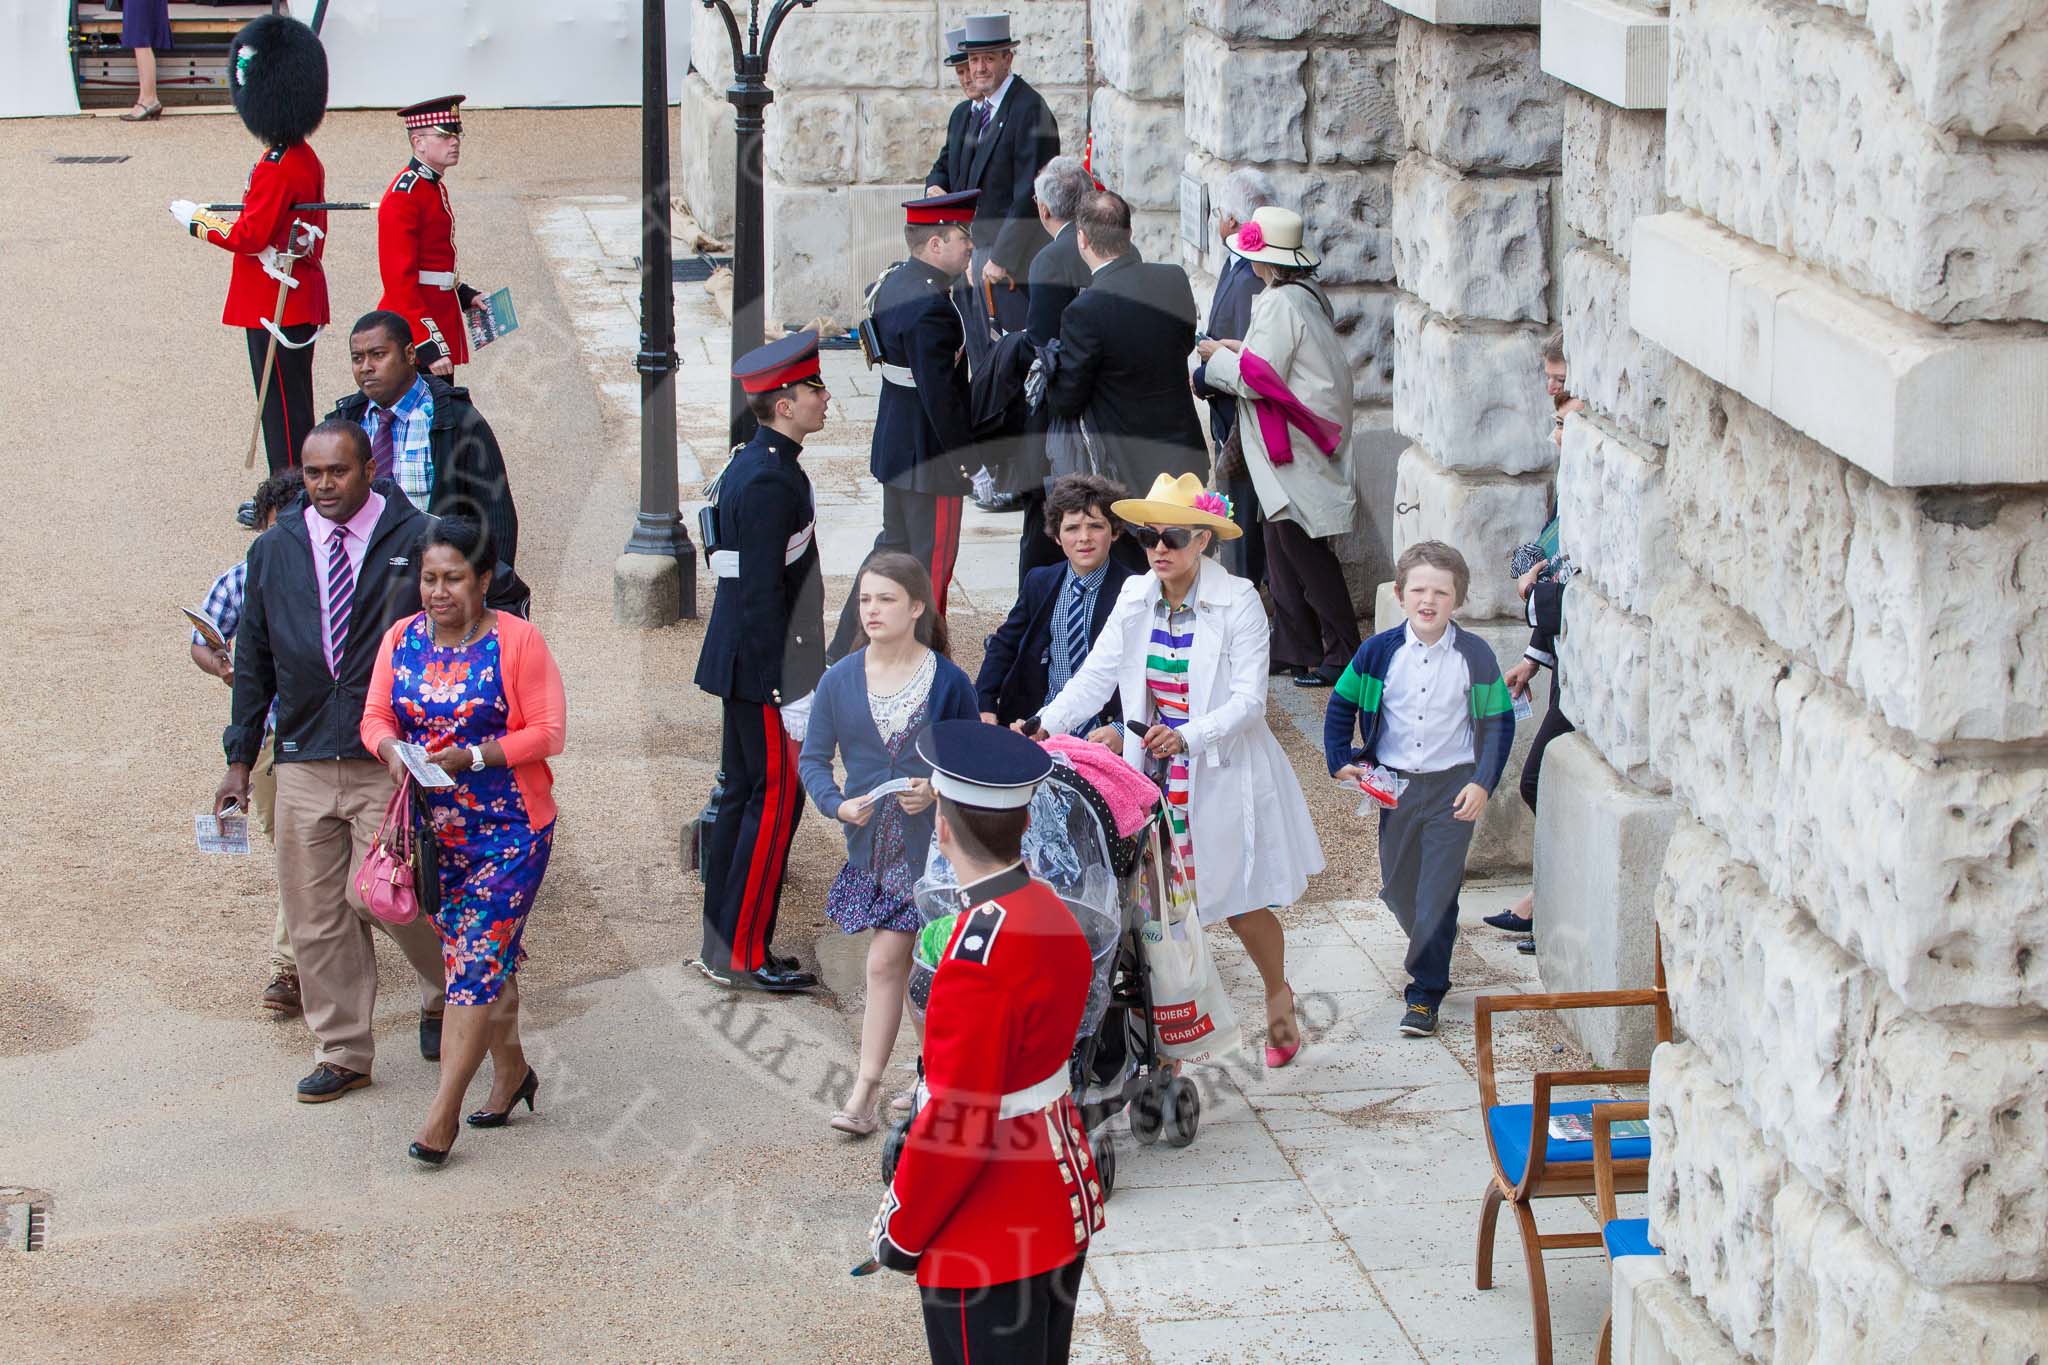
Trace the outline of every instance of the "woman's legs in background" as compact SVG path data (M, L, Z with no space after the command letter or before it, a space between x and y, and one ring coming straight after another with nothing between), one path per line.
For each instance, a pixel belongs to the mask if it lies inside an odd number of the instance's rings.
M507 982L488 1021L488 1047L493 1069L492 1086L484 1108L496 1112L505 1110L512 1103L512 1097L525 1082L528 1067L519 1030L519 998L518 979L515 974Z
M153 48L139 47L134 51L139 83L137 102L138 109L159 103L157 57Z
M487 1052L494 1060L493 1086L486 1108L502 1110L525 1079L526 1065L518 1031L518 991L516 974L506 981L497 999L488 1004L468 1005L448 1004L445 1012L439 1087L416 1138L424 1146L445 1151L455 1140L466 1093Z
M899 1033L907 989L914 936L908 932L875 929L866 960L866 989L860 1051L860 1072L843 1112L864 1119L873 1108Z
M1283 927L1272 909L1264 908L1231 917L1227 922L1242 944L1261 975L1270 1044L1287 1048L1298 1041L1299 1035L1292 994L1285 977L1285 936Z

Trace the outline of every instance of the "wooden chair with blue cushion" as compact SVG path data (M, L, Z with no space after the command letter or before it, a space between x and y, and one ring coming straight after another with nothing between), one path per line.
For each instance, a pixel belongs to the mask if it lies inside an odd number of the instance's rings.
M1532 1103L1501 1104L1495 1077L1492 1024L1495 1013L1645 1007L1656 1010L1656 1042L1670 1041L1671 1021L1660 959L1653 989L1480 997L1474 1004L1479 1092L1493 1171L1485 1192L1478 1238L1476 1284L1482 1290L1492 1287L1493 1243L1501 1204L1512 1205L1526 1256L1534 1324L1536 1365L1552 1365L1550 1308L1542 1256L1543 1250L1603 1246L1600 1231L1539 1233L1531 1206L1536 1199L1582 1197L1596 1192L1592 1140L1562 1140L1548 1135L1552 1115L1590 1115L1596 1104L1604 1108L1619 1101L1552 1101L1554 1089L1647 1085L1647 1069L1538 1072L1532 1078ZM1612 1141L1610 1178L1615 1191L1638 1194L1646 1189L1650 1143L1646 1137Z
M1617 1193L1614 1171L1616 1141L1612 1137L1611 1125L1618 1121L1648 1118L1648 1103L1638 1101L1600 1104L1592 1115L1593 1165L1597 1211L1606 1258L1611 1271L1613 1262L1624 1256L1661 1256L1663 1251L1649 1240L1648 1218L1618 1218ZM1611 1365L1612 1309L1603 1319L1594 1365Z

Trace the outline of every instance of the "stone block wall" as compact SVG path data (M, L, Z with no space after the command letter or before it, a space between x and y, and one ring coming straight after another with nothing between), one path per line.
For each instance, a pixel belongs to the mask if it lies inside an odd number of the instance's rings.
M1563 315L1573 377L1595 412L1570 424L1558 489L1568 528L1600 515L1598 531L1565 537L1589 572L1568 602L1567 695L1610 712L1586 737L1623 779L1664 788L1677 814L1651 894L1680 1035L1653 1060L1651 1228L1670 1278L1617 1278L1616 1359L1651 1359L1689 1333L1752 1361L1875 1360L2037 1362L2048 1336L2048 919L2039 848L2048 819L2048 725L2037 658L2043 588L2035 580L2048 482L2041 444L2048 259L2039 252L2048 196L2048 4L2041 0L1672 0L1662 177L1630 171L1652 142L1640 115L1572 100L1565 145ZM1548 0L1586 22L1615 0ZM1602 816L1586 812L1560 838L1599 837Z
M769 80L776 97L765 113L764 166L769 324L799 324L823 315L848 326L860 316L864 291L883 267L904 255L899 203L922 192L923 178L940 149L949 112L962 97L953 70L941 62L943 32L983 7L954 0L850 0L791 12L772 52ZM693 71L683 80L676 185L707 230L728 236L734 229L732 112L723 95L731 78L730 47L722 21L714 12L691 6ZM1087 122L1086 0L1013 0L1008 9L1021 44L1014 70L1045 95L1059 122L1063 149L1079 153Z
M1207 194L1210 208L1199 243L1180 240L1163 259L1182 259L1204 303L1224 255L1215 227L1221 181L1236 167L1255 164L1269 174L1283 204L1304 214L1311 243L1324 257L1317 277L1331 296L1353 365L1356 408L1352 444L1358 479L1359 523L1338 545L1358 611L1371 617L1375 589L1391 572L1399 444L1395 435L1397 302L1393 244L1397 166L1408 140L1400 109L1397 11L1375 0L1170 0L1129 0L1185 10L1184 53L1179 92L1184 107L1185 157L1173 170L1170 228L1178 235L1184 196Z

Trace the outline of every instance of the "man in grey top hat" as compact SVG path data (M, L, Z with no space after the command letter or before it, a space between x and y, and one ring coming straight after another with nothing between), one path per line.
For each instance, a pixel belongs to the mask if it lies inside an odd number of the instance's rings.
M927 195L978 189L982 192L972 227L974 254L966 280L972 301L966 340L970 364L978 369L996 331L1017 331L1026 325L1028 272L1033 257L1049 239L1039 223L1033 200L1032 179L1061 150L1056 120L1040 94L1012 71L1016 48L1007 14L969 16L960 42L970 97L956 106L950 118L945 142L926 179Z
M963 45L967 30L962 27L945 31L947 54L943 60L945 65L953 70L962 93L971 101L974 96L973 80L967 59L967 53Z

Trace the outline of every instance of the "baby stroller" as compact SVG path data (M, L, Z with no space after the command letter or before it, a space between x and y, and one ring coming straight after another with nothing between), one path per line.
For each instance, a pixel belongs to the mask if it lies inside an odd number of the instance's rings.
M1051 774L1034 795L1023 850L1026 867L1059 893L1089 942L1095 967L1086 1009L1070 1058L1072 1092L1086 1127L1105 1200L1114 1190L1117 1157L1109 1122L1129 1107L1133 1135L1146 1146L1164 1136L1171 1145L1185 1147L1196 1137L1201 1105L1198 1089L1163 1065L1152 1015L1149 975L1140 937L1148 918L1164 901L1163 821L1158 807L1132 837L1118 837L1106 800L1065 760L1057 757ZM915 894L926 925L914 949L909 986L909 1006L921 1017L959 906L957 876L934 844ZM883 1181L891 1179L912 1121L907 1118L893 1125L882 1147ZM920 1078L913 1105L921 1107L926 1093Z

